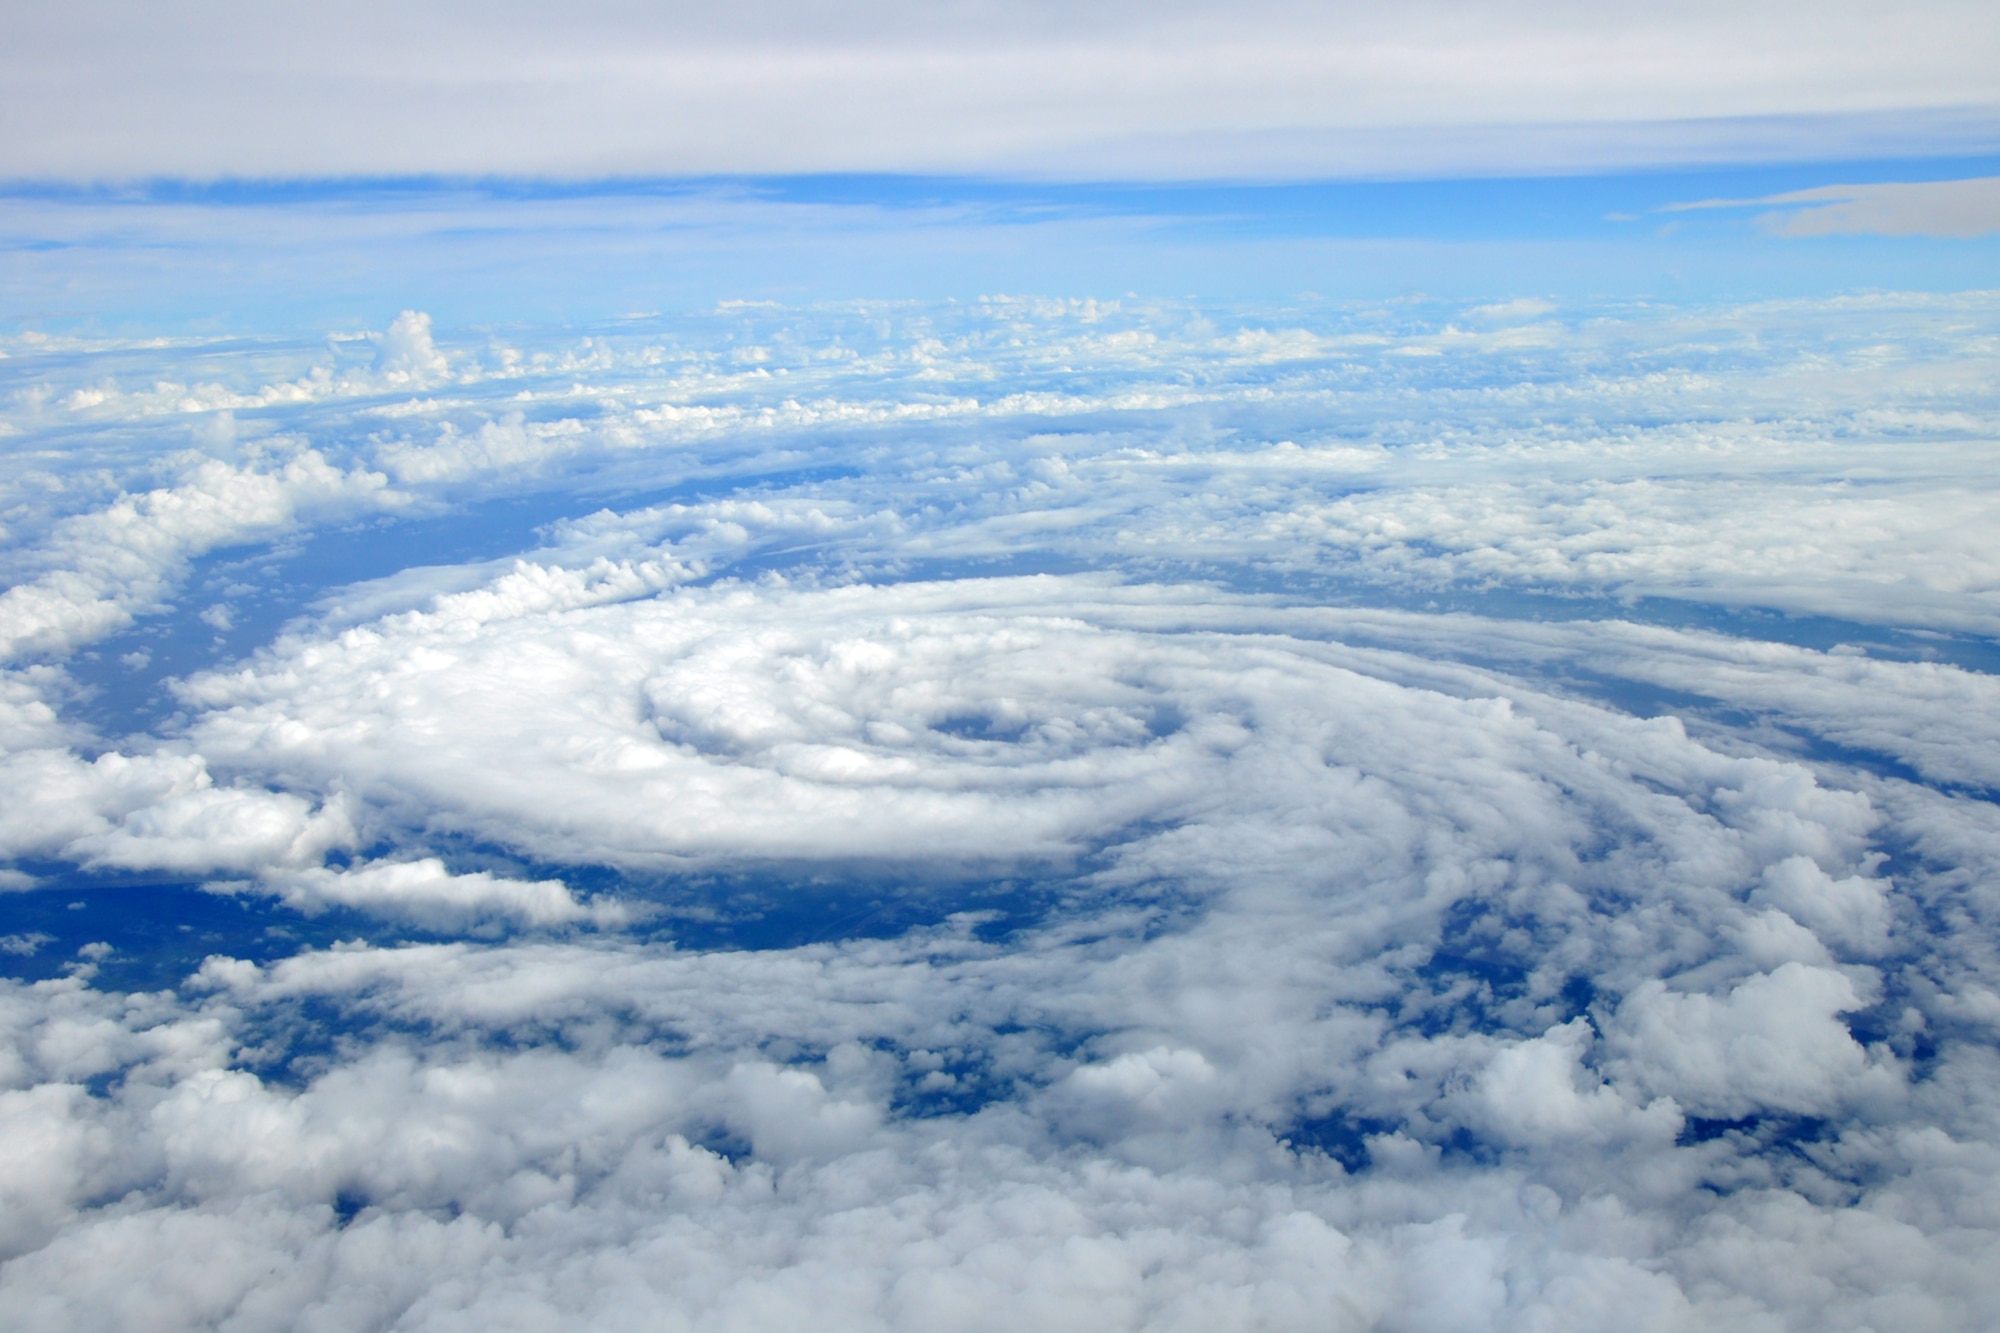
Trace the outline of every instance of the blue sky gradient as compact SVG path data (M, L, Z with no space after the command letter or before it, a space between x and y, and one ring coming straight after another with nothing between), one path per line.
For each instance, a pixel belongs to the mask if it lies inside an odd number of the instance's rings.
M1513 178L1248 184L1043 183L973 178L846 176L561 181L439 178L203 182L164 180L119 186L16 184L0 194L0 315L18 327L262 329L365 325L390 305L417 304L452 324L598 320L636 311L696 308L720 300L968 299L996 291L1063 291L1108 298L1134 293L1219 300L1374 299L1421 294L1492 300L1525 293L1568 298L1744 299L1861 290L1949 290L2000 285L1991 238L1773 235L1761 219L1797 211L1776 205L1668 211L1704 199L1752 200L1833 185L1956 180L2000 175L2000 157L1957 157Z

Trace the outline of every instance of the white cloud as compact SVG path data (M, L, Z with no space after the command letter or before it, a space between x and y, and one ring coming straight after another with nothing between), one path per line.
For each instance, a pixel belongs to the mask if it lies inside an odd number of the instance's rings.
M1621 1004L1613 1029L1612 1044L1645 1088L1670 1096L1692 1113L1721 1118L1745 1117L1763 1109L1821 1115L1834 1109L1843 1095L1872 1072L1866 1053L1836 1016L1865 1006L1869 997L1846 973L1794 961L1741 982L1724 997L1674 993L1661 981L1646 981Z
M1794 857L1765 869L1762 884L1753 899L1777 906L1830 942L1862 957L1879 954L1887 948L1892 909L1886 895L1887 884L1873 877L1854 876L1836 881L1807 857Z
M1671 206L1669 211L1705 208L1733 208L1791 205L1759 216L1758 222L1777 235L1792 237L1843 235L1919 236L1970 239L2000 232L2000 176L1936 181L1838 184L1744 200L1710 200Z
M1396 1310L1414 1326L1541 1324L1637 1298L1668 1323L1744 1328L1805 1314L1832 1327L1862 1327L1863 1309L1961 1324L1979 1305L1979 1251L1937 1244L1890 1202L1853 1208L1767 1187L1711 1197L1696 1216L1673 1223L1671 1181L1758 1165L1709 1145L1669 1146L1676 1118L1657 1104L1642 1116L1578 1062L1590 1039L1577 1022L1483 1052L1446 1033L1431 1044L1477 1088L1476 1113L1516 1145L1508 1164L1442 1164L1416 1141L1380 1139L1368 1174L1353 1178L1245 1137L1183 1138L1171 1163L1134 1164L1143 1137L1205 1121L1229 1072L1193 1049L1156 1043L1063 1073L1054 1051L1026 1046L1052 1083L1048 1122L1002 1098L976 1114L910 1119L888 1111L899 1047L1006 1049L980 1030L1049 984L1112 998L1128 985L1117 957L1074 946L1053 957L920 939L773 954L684 955L619 946L530 945L331 951L271 966L211 962L213 997L194 1008L163 997L131 1008L68 983L6 993L27 1080L127 1066L123 1088L95 1101L39 1082L11 1141L44 1145L6 1176L37 1209L10 1213L23 1254L0 1275L13 1308L72 1325L119 1309L168 1329L240 1312L439 1325L522 1304L567 1322L760 1319L811 1301L819 1324L923 1325L977 1310L1159 1328L1189 1317L1325 1328L1329 1309L1365 1328ZM1809 1030L1852 993L1784 968L1666 1031L1620 1039L1679 1063L1647 1068L1693 1095L1707 1059L1751 1059L1742 1043ZM231 1044L306 995L342 1007L363 1045L294 1087L224 1067ZM1797 1107L1857 1065L1839 1044L1789 1043L1733 1091ZM820 1053L788 1068L754 1057L755 1043L802 1038ZM1719 1268L1723 1236L1760 1247L1765 1264ZM206 1255L199 1287L171 1281L180 1255ZM1123 946L1143 966L1180 946L1165 938ZM101 1212L87 1202L114 1182L142 1193ZM732 1162L699 1143L734 1135L752 1155ZM134 1278L116 1285L72 1280L115 1262ZM1090 1152L1049 1134L1085 1129L1107 1146ZM1283 947L1255 960L1266 977L1292 966ZM1620 1143L1644 1147L1629 1176L1618 1166ZM336 1197L363 1207L344 1227L330 1210ZM677 1055L653 1050L650 1033L671 1034Z
M49 571L0 593L0 661L30 653L63 654L129 623L134 614L159 602L187 560L225 543L273 537L289 529L303 513L352 511L392 500L379 473L335 469L318 451L302 449L269 467L236 467L216 459L194 462L181 483L119 498L107 509L62 520L36 557Z
M189 683L185 698L203 708L191 734L210 760L315 787L337 778L384 811L406 806L538 855L642 864L659 858L760 856L969 858L1067 855L1128 822L1206 807L1215 789L1261 790L1260 770L1329 724L1315 717L1325 706L1362 715L1388 707L1422 728L1441 710L1441 726L1489 726L1479 708L1408 694L1324 664L1292 644L1210 638L1187 643L1088 627L1090 586L1043 580L799 593L738 589L528 610L506 590L516 581L565 586L573 576L532 567L484 591L440 597L434 612L404 614L324 640L297 640L268 662ZM1372 722L1353 721L1352 744L1391 744Z
M338 22L312 11L219 4L168 23L132 6L46 13L17 25L9 56L7 120L21 127L3 167L12 176L553 172L561 175L853 170L1103 169L1113 163L1144 176L1395 167L1412 159L1537 165L1714 155L1717 116L1748 119L1736 133L1810 155L1812 135L1881 140L1882 125L1788 125L1803 116L1989 109L1995 29L1986 6L1934 0L1894 18L1863 8L1804 14L1787 3L1686 7L1669 15L1569 6L1504 11L1448 0L1389 10L1364 5L924 7L903 0L826 12L787 1L738 7L581 5L559 23L532 5L474 9L446 0L398 12L408 44L392 42L372 5ZM1353 130L1391 131L1358 154ZM1923 124L1914 138L1934 147L1938 127Z
M1325 634L1499 666L1531 678L1552 670L1583 670L1628 685L1664 687L1690 697L1682 715L1692 715L1699 698L1757 715L1784 728L1862 755L1906 765L1928 781L1983 789L2000 782L2000 771L1990 762L1994 738L1986 724L1995 683L1989 673L1932 662L1877 658L1843 644L1824 651L1712 632L1679 630L1618 620L1539 622L1459 615L1438 617L1393 610L1300 610L1283 612L1291 632ZM1212 623L1245 625L1251 612L1222 613L1218 605Z
M67 750L33 749L0 756L0 771L12 796L0 818L0 853L12 858L55 855L89 866L202 873L314 862L332 848L349 846L354 836L342 799L336 794L316 806L297 795L254 787L218 787L201 757L168 752L134 755L111 751L86 762Z
M267 877L260 886L310 914L329 906L345 906L446 931L464 931L497 919L529 926L552 926L588 923L602 927L621 926L631 919L631 909L612 901L580 902L560 880L525 881L508 879L485 871L453 875L437 857L408 862L378 862L339 871L317 866ZM257 864L268 865L283 858L265 858ZM216 886L235 892L241 885Z
M1520 305L1445 324L1391 312L1219 324L1208 312L995 299L977 311L728 312L663 333L473 351L408 316L380 340L382 364L267 408L318 443L254 455L259 407L165 486L125 437L161 410L112 383L82 423L43 416L115 355L230 396L310 378L284 355L86 347L17 415L48 471L1 476L19 585L111 618L251 601L196 556L369 512L394 474L435 528L383 528L369 552L422 561L460 535L447 500L557 487L535 550L291 594L300 616L249 658L189 671L161 735L98 736L77 720L122 647L93 665L81 627L20 641L63 658L0 676L0 847L69 894L93 872L212 880L255 923L342 908L461 939L430 945L218 952L170 989L111 991L132 950L13 932L0 943L20 967L73 964L60 980L0 985L0 1300L21 1327L745 1327L1962 1328L1991 1322L2000 853L1986 672L1909 658L1926 646L1974 664L1991 600L1989 298L1898 298L1509 325L1548 312ZM697 930L754 940L754 913L811 915L857 885L921 926L791 948L692 948ZM1714 619L1738 633L1643 623L1639 595L1870 620ZM438 378L405 415L375 415L394 374ZM1015 558L1096 572L984 577ZM1760 640L1805 626L1835 650ZM622 870L615 898L578 890Z
M1580 1018L1552 1027L1540 1037L1511 1046L1496 1055L1478 1078L1478 1091L1493 1125L1505 1140L1546 1144L1589 1142L1617 1133L1640 1133L1660 1144L1671 1142L1683 1126L1678 1106L1670 1101L1653 1101L1640 1110L1580 1063L1594 1039L1587 1019Z
M375 370L388 385L420 388L437 381L449 373L449 360L435 345L432 336L432 322L429 314L405 309L379 338Z
M1503 302L1492 303L1474 307L1466 312L1468 317L1499 321L1535 320L1554 313L1557 308L1555 304L1543 298L1523 297Z

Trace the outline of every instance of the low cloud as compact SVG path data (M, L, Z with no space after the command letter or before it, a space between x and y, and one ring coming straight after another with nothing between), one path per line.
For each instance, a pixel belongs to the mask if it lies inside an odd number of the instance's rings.
M1981 1327L1991 1310L2000 924L1999 700L1980 645L1996 625L1989 296L1552 313L1542 305L1242 312L1004 297L953 307L730 311L612 334L520 331L476 347L407 314L347 371L323 348L8 343L26 388L5 410L45 471L4 475L13 645L0 688L0 887L58 896L45 919L0 937L14 981L0 982L0 1301L22 1328L566 1326L1549 1328ZM60 910L103 884L208 884L243 930L104 943ZM158 459L147 424L193 397L239 424L200 458ZM239 630L284 626L233 660L200 614L226 603ZM366 552L366 582L312 580L313 552ZM119 711L135 680L176 711Z
M602 928L622 926L634 918L632 908L604 899L582 903L560 880L513 880L484 871L452 874L438 857L406 862L381 862L338 870L318 866L268 876L254 887L273 894L310 915L331 906L347 907L441 931L468 931L493 921L536 927L588 924ZM218 891L236 892L253 886L227 883L214 886Z

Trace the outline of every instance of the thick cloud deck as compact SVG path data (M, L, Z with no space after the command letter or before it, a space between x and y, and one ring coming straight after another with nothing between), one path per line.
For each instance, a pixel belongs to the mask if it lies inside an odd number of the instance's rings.
M2000 1318L1994 1031L2000 1020L1990 450L1989 305L1952 303L1558 321L1540 305L1459 313L1428 327L1337 311L1310 328L1176 310L995 302L980 311L778 315L553 347L459 347L407 314L370 351L257 371L153 350L143 393L95 366L132 348L13 349L48 386L16 397L15 433L100 432L66 512L37 516L25 465L11 472L0 837L21 902L146 882L201 883L258 933L221 949L190 936L162 986L121 986L119 949L26 929L0 939L28 979L0 985L0 1298L21 1328L613 1327L1578 1329L1981 1328ZM157 471L127 437L172 413L202 422L193 452ZM818 912L807 942L772 945L759 928ZM317 948L282 943L329 919L355 936ZM1765 341L1718 358L1732 320ZM533 523L497 528L531 494Z

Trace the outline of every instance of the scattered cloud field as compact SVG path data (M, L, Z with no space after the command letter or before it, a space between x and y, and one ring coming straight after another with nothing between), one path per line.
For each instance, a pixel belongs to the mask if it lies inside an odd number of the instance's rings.
M1964 1329L2000 1320L2000 952L2000 296L1971 293L1720 304L1405 301L1256 307L1001 297L949 303L742 304L579 327L441 328L420 311L331 338L0 336L0 884L24 925L0 942L0 1295L19 1328L670 1328ZM158 924L115 938L98 903L146 899Z

